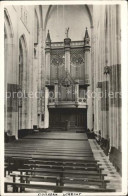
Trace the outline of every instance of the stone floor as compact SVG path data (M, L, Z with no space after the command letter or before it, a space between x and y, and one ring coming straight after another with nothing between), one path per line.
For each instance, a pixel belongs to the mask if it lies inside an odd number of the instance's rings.
M105 169L101 172L107 174L107 176L105 176L105 180L109 180L111 182L107 184L107 188L112 188L116 190L118 192L122 191L121 190L121 177L118 172L117 172L115 168L109 160L109 157L105 155L105 154L101 148L100 147L95 140L96 139L91 139L87 140L89 141L91 147L94 154L94 156L95 160L99 161L100 165L101 163L101 168L103 168Z

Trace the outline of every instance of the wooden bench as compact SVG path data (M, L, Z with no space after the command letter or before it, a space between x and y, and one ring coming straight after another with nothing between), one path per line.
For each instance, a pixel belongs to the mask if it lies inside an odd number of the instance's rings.
M86 177L85 176L89 178L89 177L98 178L104 180L104 176L107 176L107 174L103 174L99 173L96 171L78 171L74 170L76 171L72 170L56 170L50 169L52 170L48 169L20 169L16 170L18 171L22 174L24 172L25 172L27 176L30 173L32 175L39 173L41 174L42 173L44 175L54 175L62 177L67 176L67 177L70 176L70 177L72 176L76 176L78 177L82 176Z
M94 166L98 164L98 165L102 165L100 164L95 160L90 161L88 160L83 161L79 160L81 161L74 160L70 161L71 160L40 160L32 159L28 161L30 162L28 163L41 164L46 164L59 165L63 165L61 164L65 165L69 166L67 165L71 166L69 165L84 166Z
M29 183L31 181L36 181L36 179L39 183L40 181L43 182L51 182L49 183L53 182L56 183L56 186L64 184L82 184L97 185L97 186L106 188L106 183L108 183L111 181L106 180L86 178L82 177L81 178L77 177L79 178L73 177L65 177L61 178L54 176L49 176L27 175L21 175L12 173L12 174L9 175L12 177L13 177L13 182L16 182L16 178L19 177L20 179L20 183L27 182L25 183Z
M78 157L76 156L72 157L68 156L58 157L57 155L55 156L49 155L48 157L47 155L41 156L35 155L37 154L33 155L34 154L29 155L24 153L25 154L17 154L19 153L15 154L11 154L11 153L7 155L5 155L7 160L11 159L10 160L14 159L17 160L15 159L23 160L21 159L25 160L25 158L29 160L31 159L36 160L52 160L54 161L59 160L64 161L62 160L66 161L64 160L68 161L87 162L91 162L89 163L93 162L96 162L93 156L89 157Z
M12 144L7 144L5 148L5 161L8 163L4 166L8 169L10 176L13 177L13 182L5 182L5 189L8 193L8 186L13 186L13 192L17 192L19 187L21 192L26 188L53 190L55 192L69 191L97 192L106 192L106 183L110 182L103 179L108 174L102 174L103 168L100 168L100 164L94 158L89 142L82 135L77 138L77 135L69 137L67 141L66 136L63 139L63 133L60 138L58 135L56 140L55 134L47 135L49 134L43 135L37 134L36 139L32 136L27 138L16 141ZM15 171L19 172L19 174L10 173ZM92 184L95 188L90 188ZM50 184L54 182L54 186ZM111 192L113 190L107 189ZM20 183L16 182L20 180ZM44 184L40 184L41 181ZM39 184L35 184L35 182ZM89 188L86 186L90 186ZM62 141L64 144L63 146Z
M24 164L42 164L55 166L59 166L61 165L66 166L70 166L74 167L72 166L83 167L93 167L97 168L98 167L99 169L100 164L96 163L98 162L93 159L94 160L70 160L54 159L52 160L47 158L45 159L41 159L40 161L40 158L36 159L32 159L31 157L26 157L22 156L20 157L6 157L6 161L5 174L6 176L6 171L8 171L8 174L14 170L12 169L14 169L18 168L17 169L21 167L23 167Z
M45 156L43 155L48 156L56 156L60 157L62 156L66 156L75 157L73 156L82 157L93 157L93 153L87 153L89 154L83 153L68 153L60 152L62 153L53 152L49 153L51 152L40 152L36 151L38 152L33 152L33 153L28 151L26 152L20 152L18 153L18 151L16 152L6 151L5 154L6 156L11 154L12 156L15 155L15 157L17 153L19 154L17 155L23 155L21 154L25 155L23 154L30 156L35 156L33 155L39 156L37 155L41 156Z
M59 192L57 193L65 191L81 192L115 192L115 190L113 189L97 188L88 188L81 186L83 187L76 186L78 187L74 186L64 186L48 185L36 184L22 183L6 182L5 183L5 193L9 192L8 191L8 187L9 185L12 186L15 191L13 192L18 192L18 188L20 188L20 192L22 192L23 188L26 189L24 188L36 189L40 189L53 190L55 192Z
M36 161L36 162L32 160L29 160L28 163L15 164L13 163L6 164L5 169L5 177L6 175L7 170L9 175L12 171L17 171L20 166L21 169L21 167L25 169L26 168L45 168L62 169L79 170L81 170L81 172L86 170L87 171L98 171L100 174L103 169L104 168L100 168L100 165L102 164L92 163L78 163L72 162L74 163L68 162L52 162L54 161L46 162L45 161L43 162Z
M27 167L32 169L36 168L40 168L49 169L47 168L52 169L59 169L63 170L61 169L66 170L77 170L75 171L80 170L81 172L86 170L87 171L98 171L100 174L102 170L103 170L105 169L101 168L97 165L94 167L93 165L92 167L90 166L91 167L85 166L87 167L83 166L84 167L74 165L70 166L72 165L68 166L66 166L62 164L63 165L56 165L48 164L50 165L46 164L45 165L43 164L24 164L24 166L28 166Z

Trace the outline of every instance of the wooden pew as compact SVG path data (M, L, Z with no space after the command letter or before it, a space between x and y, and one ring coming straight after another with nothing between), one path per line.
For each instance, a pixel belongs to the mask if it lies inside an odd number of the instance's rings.
M46 164L24 164L24 166L26 166L31 169L38 169L36 168L43 169L49 169L68 170L78 171L78 170L82 172L85 171L98 171L96 172L101 173L102 169L103 171L104 169L99 167L99 165L91 166L80 166L74 165L74 164L69 166L68 164L68 166L63 164L56 165L48 164L50 165Z
M42 162L38 161L29 160L29 162L20 164L19 167L21 168L25 168L23 169L28 168L45 168L62 169L79 170L81 170L81 172L86 170L87 171L98 171L100 174L103 169L104 168L100 168L100 164L94 163L86 163L72 162L74 163L70 162L57 162L51 161L47 162L47 161ZM18 167L18 164L10 163L8 166L6 165L5 175L7 170L9 175L12 171L17 171Z
M18 188L21 188L20 191L21 189L21 193L22 192L22 188L28 188L33 189L40 189L53 190L55 192L69 191L72 192L70 191L77 192L115 192L115 190L113 189L97 188L91 188L75 186L64 186L48 185L36 184L22 183L6 182L5 183L5 191L7 194L8 190L8 186L10 185L15 188L12 189L15 189L15 192L18 192Z
M59 165L63 165L61 164L69 166L71 165L82 166L97 166L97 164L100 165L102 165L97 162L99 161L94 160L88 161L90 160L81 161L80 159L79 161L75 160L69 161L71 160L58 160L60 159L56 160L40 160L33 159L29 160L29 163L36 164L46 164Z
M49 175L54 175L62 177L65 176L75 176L79 177L81 176L88 177L99 178L103 180L104 180L104 176L107 176L107 174L102 174L97 172L99 171L85 171L87 170L83 171L65 170L59 170L53 169L55 170L51 169L52 170L48 169L18 169L17 171L21 172L21 175L24 171L25 172L27 176L30 172L31 175L37 174L38 172L38 174Z
M31 150L29 153L29 151L23 152L25 151L20 152L22 151L18 152L19 151L14 152L10 151L6 151L5 154L6 156L10 155L10 152L12 156L18 154L18 155L22 154L20 155L25 154L30 156L34 155L39 156L37 155L42 156L44 155L49 156L61 156L59 157L63 156L67 156L74 157L74 156L81 157L93 157L93 153L87 153L89 154L83 153L70 153L60 152L62 153L58 152L60 153L54 152L49 152L51 153L47 152L40 152L36 151L38 152L33 152L32 154Z
M93 159L89 160L88 159L86 160L73 160L75 159L70 160L64 159L66 160L62 159L51 159L53 160L46 158L40 159L38 156L38 159L32 159L32 157L30 157L22 155L23 156L17 157L6 157L6 171L10 172L9 173L13 171L13 169L15 169L19 167L23 167L24 164L47 164L47 165L49 164L55 166L61 165L66 166L73 166L86 167L91 166L89 167L95 166L96 168L100 166L97 162L97 161ZM14 166L15 164L15 168Z
M93 185L101 187L106 188L106 183L108 183L111 181L106 180L86 178L81 178L83 177L79 178L71 177L72 178L68 177L63 177L62 179L58 177L54 176L48 176L32 175L21 175L13 173L9 175L12 177L13 177L13 182L16 182L16 179L17 177L20 178L20 183L30 183L31 181L44 182L55 183L57 187L60 184L80 184L89 185Z
M103 168L99 168L99 166L98 165L92 166L85 166L81 167L83 166L70 165L70 166L62 164L57 165L47 164L24 164L24 166L28 166L27 167L32 169L33 168L46 168L61 169L66 169L75 170L73 169L77 170L81 170L86 171L84 170L89 171L99 171L100 169L100 173L102 169L103 171Z
M5 165L8 167L9 172L16 171L20 172L20 174L10 174L13 178L12 184L8 184L11 182L5 182L5 188L8 192L8 186L12 186L14 192L17 192L19 187L21 192L24 191L24 188L47 189L47 190L51 189L56 192L69 191L73 191L95 192L106 191L106 183L109 181L105 181L104 178L108 174L102 174L100 164L94 159L92 151L89 143L86 138L77 138L77 135L71 138L66 139L66 135L64 139L62 138L54 138L56 134L50 135L42 135L40 140L40 135L39 133L35 140L34 136L14 142L14 145L10 144L5 147L5 158L8 164ZM38 183L43 181L43 182L47 183L54 183L54 186L50 185L44 185ZM97 186L95 190L84 186L93 185ZM39 184L30 184L31 180L33 182L35 181ZM20 178L20 183L17 183L18 177ZM63 145L60 144L65 140ZM70 185L70 187L66 185Z

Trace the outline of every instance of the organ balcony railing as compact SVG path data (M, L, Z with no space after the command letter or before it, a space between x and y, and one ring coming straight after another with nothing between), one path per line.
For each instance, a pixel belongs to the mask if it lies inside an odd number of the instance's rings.
M50 108L61 107L65 107L77 108L75 107L82 108L87 108L87 101L86 94L85 96L83 92L83 97L79 88L80 88L78 83L68 86L64 86L61 84L56 83L54 87L49 89L48 103L48 107ZM87 91L85 90L84 90L85 92Z
M68 108L66 107L71 108L87 108L87 99L85 98L78 98L77 102L76 100L74 100L70 101L72 100L67 101L69 100L65 101L67 100L62 100L60 101L59 99L59 101L54 98L49 98L48 101L48 107L51 108L58 108L56 107L61 108Z

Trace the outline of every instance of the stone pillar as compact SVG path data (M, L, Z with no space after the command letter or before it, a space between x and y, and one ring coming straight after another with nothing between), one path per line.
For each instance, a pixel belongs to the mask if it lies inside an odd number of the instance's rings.
M48 128L49 126L49 116L48 103L49 94L49 90L46 86L45 89L45 109L44 122L44 128Z
M22 85L22 89L24 96L22 99L22 129L25 129L26 127L27 122L26 124L27 121L26 120L27 114L27 101L26 97L27 87L27 52L25 47L23 50L23 78Z
M44 111L42 113L42 94L41 96L42 88L42 75L45 73L42 73L42 39L43 35L42 37L43 31L41 27L39 30L38 41L39 39L38 44L38 49L37 47L38 51L37 50L38 54L38 68L37 66L38 70L36 82L37 86L37 92L40 93L39 97L37 99L37 112L38 116L37 120L39 128L42 128L42 119L41 121L42 117L41 119L42 114Z
M70 47L71 39L69 38L65 38L64 40L65 54L65 70L67 70L70 74Z
M116 13L117 11L116 15L117 17L116 16L117 20L117 62L118 66L121 66L121 23L120 25L121 21L120 18L121 12L120 7L118 4L116 7ZM117 146L120 151L122 151L122 144L121 140L122 141L121 126L121 107L119 103L118 107L117 120L118 124L117 122L118 132L118 137ZM121 77L121 68L117 71L120 73L118 73L120 76ZM118 91L121 91L120 87L119 89L118 87ZM121 79L119 80L121 83Z
M33 118L32 116L33 121L33 125L37 125L38 124L38 120L37 117L38 119L37 113L38 115L37 108L38 108L37 101L37 97L35 96L35 92L36 94L38 90L37 85L38 70L38 59L36 56L33 61L34 66L33 67L33 90L34 94L33 101L33 106L32 104L33 110L32 114Z
M49 30L47 35L46 42L46 46L45 50L46 58L46 80L49 84L50 82L50 56L51 44L51 40L49 32Z
M42 91L41 100L41 111L43 116L44 116L45 110L45 87L46 71L46 67L45 54L46 56L45 52L45 48L44 50L46 41L45 38L46 36L45 35L46 33L44 29L42 29L41 42L42 42L41 45L40 51L41 57L40 61L41 59L41 93ZM44 121L41 120L40 127L43 128L44 128Z
M84 41L85 55L85 82L86 84L90 84L90 85L87 90L88 94L87 92L87 103L88 107L87 112L87 121L88 127L86 128L89 128L91 130L93 127L93 123L92 102L92 84L91 80L92 76L91 65L91 59L90 46L89 44L90 40L87 28L86 28Z
M58 81L56 81L55 84L54 88L55 98L55 104L59 103L58 102Z
M76 105L78 103L79 99L79 82L78 79L75 83L75 99Z
M86 27L84 42L85 56L85 83L89 84L87 83L91 82L89 80L89 69L91 66L90 61L91 57L90 50L90 44L89 46L90 38L89 37L87 28Z

